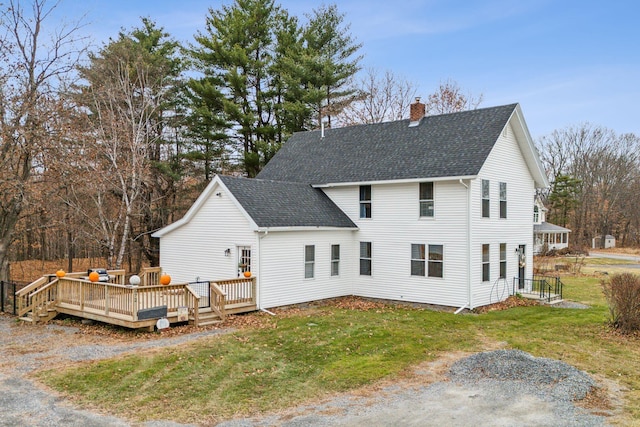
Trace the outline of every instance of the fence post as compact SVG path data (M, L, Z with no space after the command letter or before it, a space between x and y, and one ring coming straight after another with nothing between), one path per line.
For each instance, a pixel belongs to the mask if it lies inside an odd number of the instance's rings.
M17 304L16 291L16 287L17 287L16 283L12 283L13 287L12 296L13 294L13 315L17 315Z

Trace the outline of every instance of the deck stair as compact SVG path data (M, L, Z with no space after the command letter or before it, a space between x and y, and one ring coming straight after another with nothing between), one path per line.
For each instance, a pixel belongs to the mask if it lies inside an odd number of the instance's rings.
M199 314L198 326L207 326L222 323L223 319L216 313L212 311L206 312L201 311ZM194 323L193 317L190 318L190 323Z

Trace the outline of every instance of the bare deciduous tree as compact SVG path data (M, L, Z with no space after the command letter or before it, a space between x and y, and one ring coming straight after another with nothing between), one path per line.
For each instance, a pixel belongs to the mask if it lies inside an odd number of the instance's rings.
M77 47L79 40L75 35L79 26L61 27L50 34L44 33L44 27L58 3L45 0L33 0L30 4L31 10L27 13L19 0L9 0L0 18L0 128L0 280L8 280L8 253L13 237L14 230L29 195L29 181L35 166L34 159L42 151L55 124L50 107L57 96L63 81L73 69L82 50Z
M483 94L476 96L469 94L464 94L462 90L456 81L449 79L440 83L438 90L428 96L426 104L426 114L430 115L445 114L468 110L475 109L483 102Z
M585 123L581 125L559 130L541 138L538 145L543 163L553 183L560 176L570 176L578 181L580 198L572 213L570 225L574 242L579 245L588 245L591 239L597 235L616 234L637 234L640 230L631 229L632 224L638 223L638 205L630 201L633 189L640 177L638 172L640 164L640 138L632 134L620 135L609 129Z
M340 126L345 126L359 124L378 123L388 121L400 120L406 117L411 103L415 97L417 88L414 83L393 74L389 69L382 74L376 69L368 68L365 74L359 81L358 88L360 95L357 100L345 108L340 115L336 118Z

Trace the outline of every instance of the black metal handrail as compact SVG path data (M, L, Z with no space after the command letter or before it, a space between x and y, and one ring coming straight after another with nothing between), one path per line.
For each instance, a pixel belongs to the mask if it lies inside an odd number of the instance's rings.
M545 299L550 302L552 296L558 296L562 300L563 284L560 278L547 276L534 275L532 279L514 277L513 282L513 294L522 289L521 284L530 289L532 293L538 293L541 300ZM528 284L531 286L526 286Z

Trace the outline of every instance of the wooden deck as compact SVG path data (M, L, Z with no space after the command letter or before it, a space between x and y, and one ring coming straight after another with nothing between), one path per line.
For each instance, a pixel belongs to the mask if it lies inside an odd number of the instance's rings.
M43 277L16 293L18 300L18 313L21 319L30 322L46 322L61 313L131 328L147 328L152 330L159 318L165 317L172 323L188 321L198 327L223 320L227 314L255 311L257 307L256 300L256 281L254 277L185 284L158 285L157 280L160 275L158 270L148 275L141 273L141 283L147 286L132 286L124 284L124 271L109 271L110 282L92 282L83 277L83 273L72 273L60 278L53 275Z

